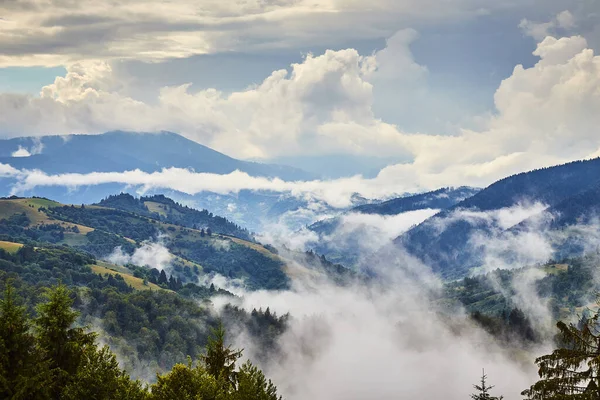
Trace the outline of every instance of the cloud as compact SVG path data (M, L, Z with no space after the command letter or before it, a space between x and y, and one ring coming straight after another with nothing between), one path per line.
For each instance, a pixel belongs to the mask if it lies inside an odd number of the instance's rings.
M29 157L32 155L41 154L43 150L44 146L42 142L39 138L33 138L33 145L30 150L27 149L20 145L19 144L18 149L11 153L11 157Z
M527 19L522 19L519 26L526 35L530 36L536 40L542 40L548 36L554 35L557 30L568 32L576 27L576 18L570 11L566 10L557 14L551 21L540 23L531 21Z
M370 254L378 250L403 233L407 231L412 227L437 214L441 210L433 209L422 209L389 216L374 214L364 214L352 212L341 215L338 219L339 222L334 232L328 235L322 235L319 239L318 243L327 245L329 248L344 252L359 252L363 254Z
M368 39L385 37L406 26L467 20L509 7L520 10L523 6L511 0L504 0L491 3L486 0L459 0L450 2L439 0L405 0L401 1L379 0L356 0L348 1L326 0L230 1L203 0L199 1L183 0L166 4L158 0L133 0L118 4L107 0L70 2L62 0L22 0L1 2L0 7L2 18L0 25L0 66L67 65L80 61L118 59L135 59L154 62L170 58L184 58L200 54L223 52L268 50L302 46L318 43L333 45L352 39Z
M322 200L334 207L342 208L352 205L352 196L357 193L367 197L379 198L388 197L396 193L399 187L389 186L387 182L377 179L364 179L359 176L328 181L310 181L288 182L275 178L252 177L246 173L238 171L223 175L208 173L197 173L190 170L178 168L165 168L158 172L148 173L138 170L122 172L97 172L86 174L73 173L50 175L40 171L17 170L6 164L0 164L7 177L17 178L17 182L12 189L12 194L17 194L45 186L62 186L71 188L112 183L117 183L137 187L140 194L152 189L172 189L191 195L206 191L222 194L236 193L242 190L263 190L281 192L289 192L292 196Z
M287 70L276 70L259 85L226 95L214 89L192 92L189 85L163 88L156 104L145 103L120 94L118 83L114 82L110 66L104 63L73 66L66 75L43 89L40 97L0 94L0 125L5 133L20 134L99 132L114 129L146 131L172 130L233 156L267 158L280 155L351 154L400 157L411 161L384 168L373 181L352 178L342 181L350 188L347 192L389 193L460 185L485 186L498 179L518 172L600 155L600 137L596 134L600 121L600 61L581 36L560 38L546 37L533 53L541 59L532 67L516 66L511 76L502 81L494 96L496 112L485 119L485 128L476 131L464 129L453 135L402 132L396 126L377 119L373 113L373 88L387 79L421 76L427 72L408 56L406 48L415 34L404 30L389 40L387 49L373 55L363 56L353 49L326 52L318 56L310 55ZM246 182L245 187L272 189L274 184L256 180ZM108 175L68 176L83 184ZM398 72L386 65L390 60L402 60L400 77L393 74ZM129 173L123 180L150 180L139 173ZM305 192L312 185L317 191L328 192L320 183L306 183ZM29 182L35 185L35 175L30 175ZM184 186L178 182L167 187ZM57 182L67 178L52 177Z
M12 157L27 157L31 156L31 153L26 149L21 146L19 146L17 150L12 153L11 154Z
M170 269L173 256L165 246L160 241L154 242L146 241L130 255L124 252L120 247L116 247L112 253L106 258L110 262L120 265L132 264L140 266L144 266L150 268L155 268L160 271Z

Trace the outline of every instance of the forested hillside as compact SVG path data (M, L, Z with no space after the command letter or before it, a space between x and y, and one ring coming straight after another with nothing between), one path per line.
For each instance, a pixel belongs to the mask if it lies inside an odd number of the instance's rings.
M173 223L165 222L159 215L148 213L136 213L132 205L128 211L100 206L66 206L49 200L20 198L0 199L0 234L23 242L36 241L73 246L101 258L109 257L117 249L125 255L132 255L138 249L149 243L158 243L166 248L172 255L171 265L176 276L184 282L196 282L200 271L218 273L228 278L244 280L249 288L280 288L288 286L288 279L284 271L285 261L260 244L227 234L233 232L245 236L247 232L224 219L205 212L187 209L163 197L157 197L162 203L155 202L151 204L167 204L173 208L172 214L182 218L173 217ZM196 229L184 227L186 215L200 225L203 220L208 221ZM120 204L132 199L124 195L111 200Z
M503 226L496 221L493 212L505 208L516 206L526 208L536 204L548 206L547 216L554 221L550 228L563 228L568 225L594 217L597 213L600 199L595 195L600 181L600 159L593 159L527 172L505 178L496 182L473 196L443 211L397 238L394 242L419 258L445 278L462 278L473 268L481 265L483 248L473 246L470 240L473 234L486 235L512 228ZM467 211L472 218L461 218L461 211ZM532 216L531 220L539 220L540 214Z
M97 204L99 206L133 212L135 214L147 216L166 222L196 229L210 229L214 232L233 236L247 240L252 240L250 233L245 229L229 221L225 218L214 215L207 210L198 210L182 205L163 195L158 195L136 198L129 194L122 193L118 195L113 195L108 197Z

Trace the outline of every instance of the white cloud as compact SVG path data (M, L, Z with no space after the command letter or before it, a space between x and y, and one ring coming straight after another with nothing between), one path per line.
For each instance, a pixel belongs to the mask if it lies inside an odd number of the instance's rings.
M327 243L330 247L344 250L350 244L360 247L352 251L359 251L365 254L371 254L414 226L441 211L436 209L422 209L389 216L374 214L349 213L339 216L339 224L333 233L320 238L320 241Z
M145 242L130 255L126 253L119 247L115 248L113 252L107 258L107 260L115 264L121 265L132 264L140 266L144 266L150 268L155 268L160 271L170 269L173 257L168 250L160 241L154 242L147 241Z
M401 132L393 125L377 119L372 115L373 87L384 78L399 79L387 63L400 59L407 77L418 77L427 72L409 57L406 49L413 34L406 30L389 41L387 49L372 56L363 57L355 50L328 51L320 56L309 56L301 63L292 65L291 70L275 71L260 84L247 90L226 95L212 88L192 93L188 85L163 88L157 104L147 104L119 94L119 86L112 81L108 64L86 64L70 68L67 76L44 88L40 98L5 94L0 96L0 124L4 131L22 134L99 132L114 129L150 131L172 130L236 157L272 157L277 155L346 153L382 156L403 156L414 161L384 168L375 180L351 178L336 183L347 185L346 193L385 193L429 189L452 185L484 186L507 175L527 170L600 155L600 138L597 134L600 118L600 61L581 36L557 39L548 37L538 44L534 54L540 57L540 61L528 69L518 64L510 76L501 83L495 94L496 113L486 119L486 128L478 131L464 130L452 136ZM28 185L69 180L75 183L116 180L189 190L202 185L192 182L177 182L177 177L187 173L171 171L175 182L165 180L168 173L149 175L131 172L121 177L114 175L65 176L48 178L38 173L28 175ZM202 186L241 186L230 182L246 177L236 174L215 183L211 177ZM303 191L331 192L339 189L329 189L318 183L303 183ZM274 184L261 180L247 180L243 187L273 188Z
M44 146L42 142L39 138L33 138L34 142L33 145L30 150L27 149L20 145L19 144L18 149L11 153L12 158L13 157L28 157L32 155L41 154L43 150Z
M31 156L31 153L26 149L21 146L19 146L17 150L12 153L11 154L12 157L27 157Z
M527 19L522 19L519 26L525 34L532 37L537 40L542 40L548 36L554 35L557 29L561 29L564 31L569 31L576 27L576 18L568 9L559 13L549 22L534 22Z

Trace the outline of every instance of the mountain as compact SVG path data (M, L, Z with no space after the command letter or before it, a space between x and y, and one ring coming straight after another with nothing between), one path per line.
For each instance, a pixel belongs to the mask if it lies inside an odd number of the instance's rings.
M446 209L478 193L481 189L463 186L456 188L442 188L434 191L403 197L393 199L379 203L362 205L353 208L349 212L357 212L365 214L392 215L396 215L405 212L428 208L437 209Z
M361 258L384 246L397 235L440 210L450 207L463 200L477 193L479 189L464 187L457 188L444 188L429 192L397 198L379 203L374 203L358 205L335 217L321 220L310 225L306 229L315 233L317 238L308 243L317 253L326 255L331 260L350 267L358 265Z
M158 171L167 167L189 168L199 172L225 174L238 170L245 172L253 176L278 177L284 180L307 180L316 176L298 169L286 166L237 160L177 134L169 132L153 133L145 133L114 131L96 135L44 136L37 138L30 137L0 140L0 163L9 164L16 168L38 169L51 174L64 173L117 172L138 169L148 172Z
M442 210L451 207L460 202L478 193L480 189L468 187L463 187L453 188L449 187L419 194L396 198L378 203L372 203L355 206L346 212L346 214L352 213L386 215L384 216L397 215L406 212L425 209L438 209ZM339 225L341 218L337 217L331 218L318 221L309 226L308 229L317 233L329 235L333 233Z
M289 156L276 158L269 160L273 163L288 165L323 177L329 179L334 179L360 175L366 178L375 178L382 169L390 165L406 162L406 160L400 157L379 157L358 155L338 154L329 154L327 155Z
M395 239L394 243L420 259L445 278L459 278L467 275L472 268L480 266L483 261L484 249L480 246L473 246L469 241L475 234L488 238L500 232L512 232L544 217L553 222L546 228L551 229L563 228L573 223L584 216L590 217L599 210L600 159L593 159L525 172L499 180L478 193L439 213ZM512 207L520 207L528 210L520 220L514 220L507 226L507 221L503 221L498 211ZM536 208L528 206L536 203L541 206ZM463 216L464 211L469 213L468 217Z

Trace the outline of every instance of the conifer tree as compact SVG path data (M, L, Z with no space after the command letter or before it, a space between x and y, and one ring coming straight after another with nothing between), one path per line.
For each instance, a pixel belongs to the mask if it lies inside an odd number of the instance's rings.
M99 348L95 345L86 347L83 354L82 361L74 375L62 391L60 399L67 400L92 399L99 400L127 399L128 400L146 400L148 397L147 389L143 388L140 382L131 380L129 376L125 371L121 370L114 354L112 354L107 346Z
M159 284L168 284L168 280L166 274L164 270L161 270L160 273L158 281Z
M243 350L234 350L229 346L225 347L225 330L221 322L212 332L208 339L208 343L206 346L206 354L199 357L204 363L208 372L217 379L222 379L231 385L235 385L235 363L242 355Z
M45 387L48 383L50 378L47 364L42 361L41 353L35 344L34 337L31 332L29 320L25 308L18 304L18 298L10 281L6 286L4 296L0 303L0 398L15 399L42 399L47 398Z
M501 400L504 398L501 396L499 397L491 396L490 391L495 386L488 386L486 382L487 378L487 374L486 376L485 371L483 369L481 378L480 385L473 385L477 392L476 394L471 394L471 398L474 400Z
M70 377L76 375L87 346L95 346L96 333L86 333L84 328L73 326L79 314L71 308L73 301L66 286L61 284L43 293L47 301L37 306L38 316L35 321L35 326L37 334L37 341L45 356L45 361L49 363L53 379L51 391L55 399L69 381Z
M188 359L188 365L176 364L171 371L163 375L157 375L157 382L152 387L152 400L169 400L173 399L184 400L195 400L200 399L204 400L227 399L226 394L218 383L214 376L210 375L202 366L198 365L194 367L191 359Z
M200 357L206 368L207 372L218 380L221 379L231 385L235 385L236 378L235 375L236 361L241 357L243 350L234 350L229 346L225 347L225 331L221 322L218 327L212 330L212 333L208 340L206 348L206 353Z
M551 354L540 357L535 361L539 368L538 372L541 379L522 393L529 399L536 400L550 400L554 399L567 400L583 400L600 399L600 329L599 310L595 315L580 322L580 327L573 324L568 325L561 321L557 323L561 347L555 350Z

